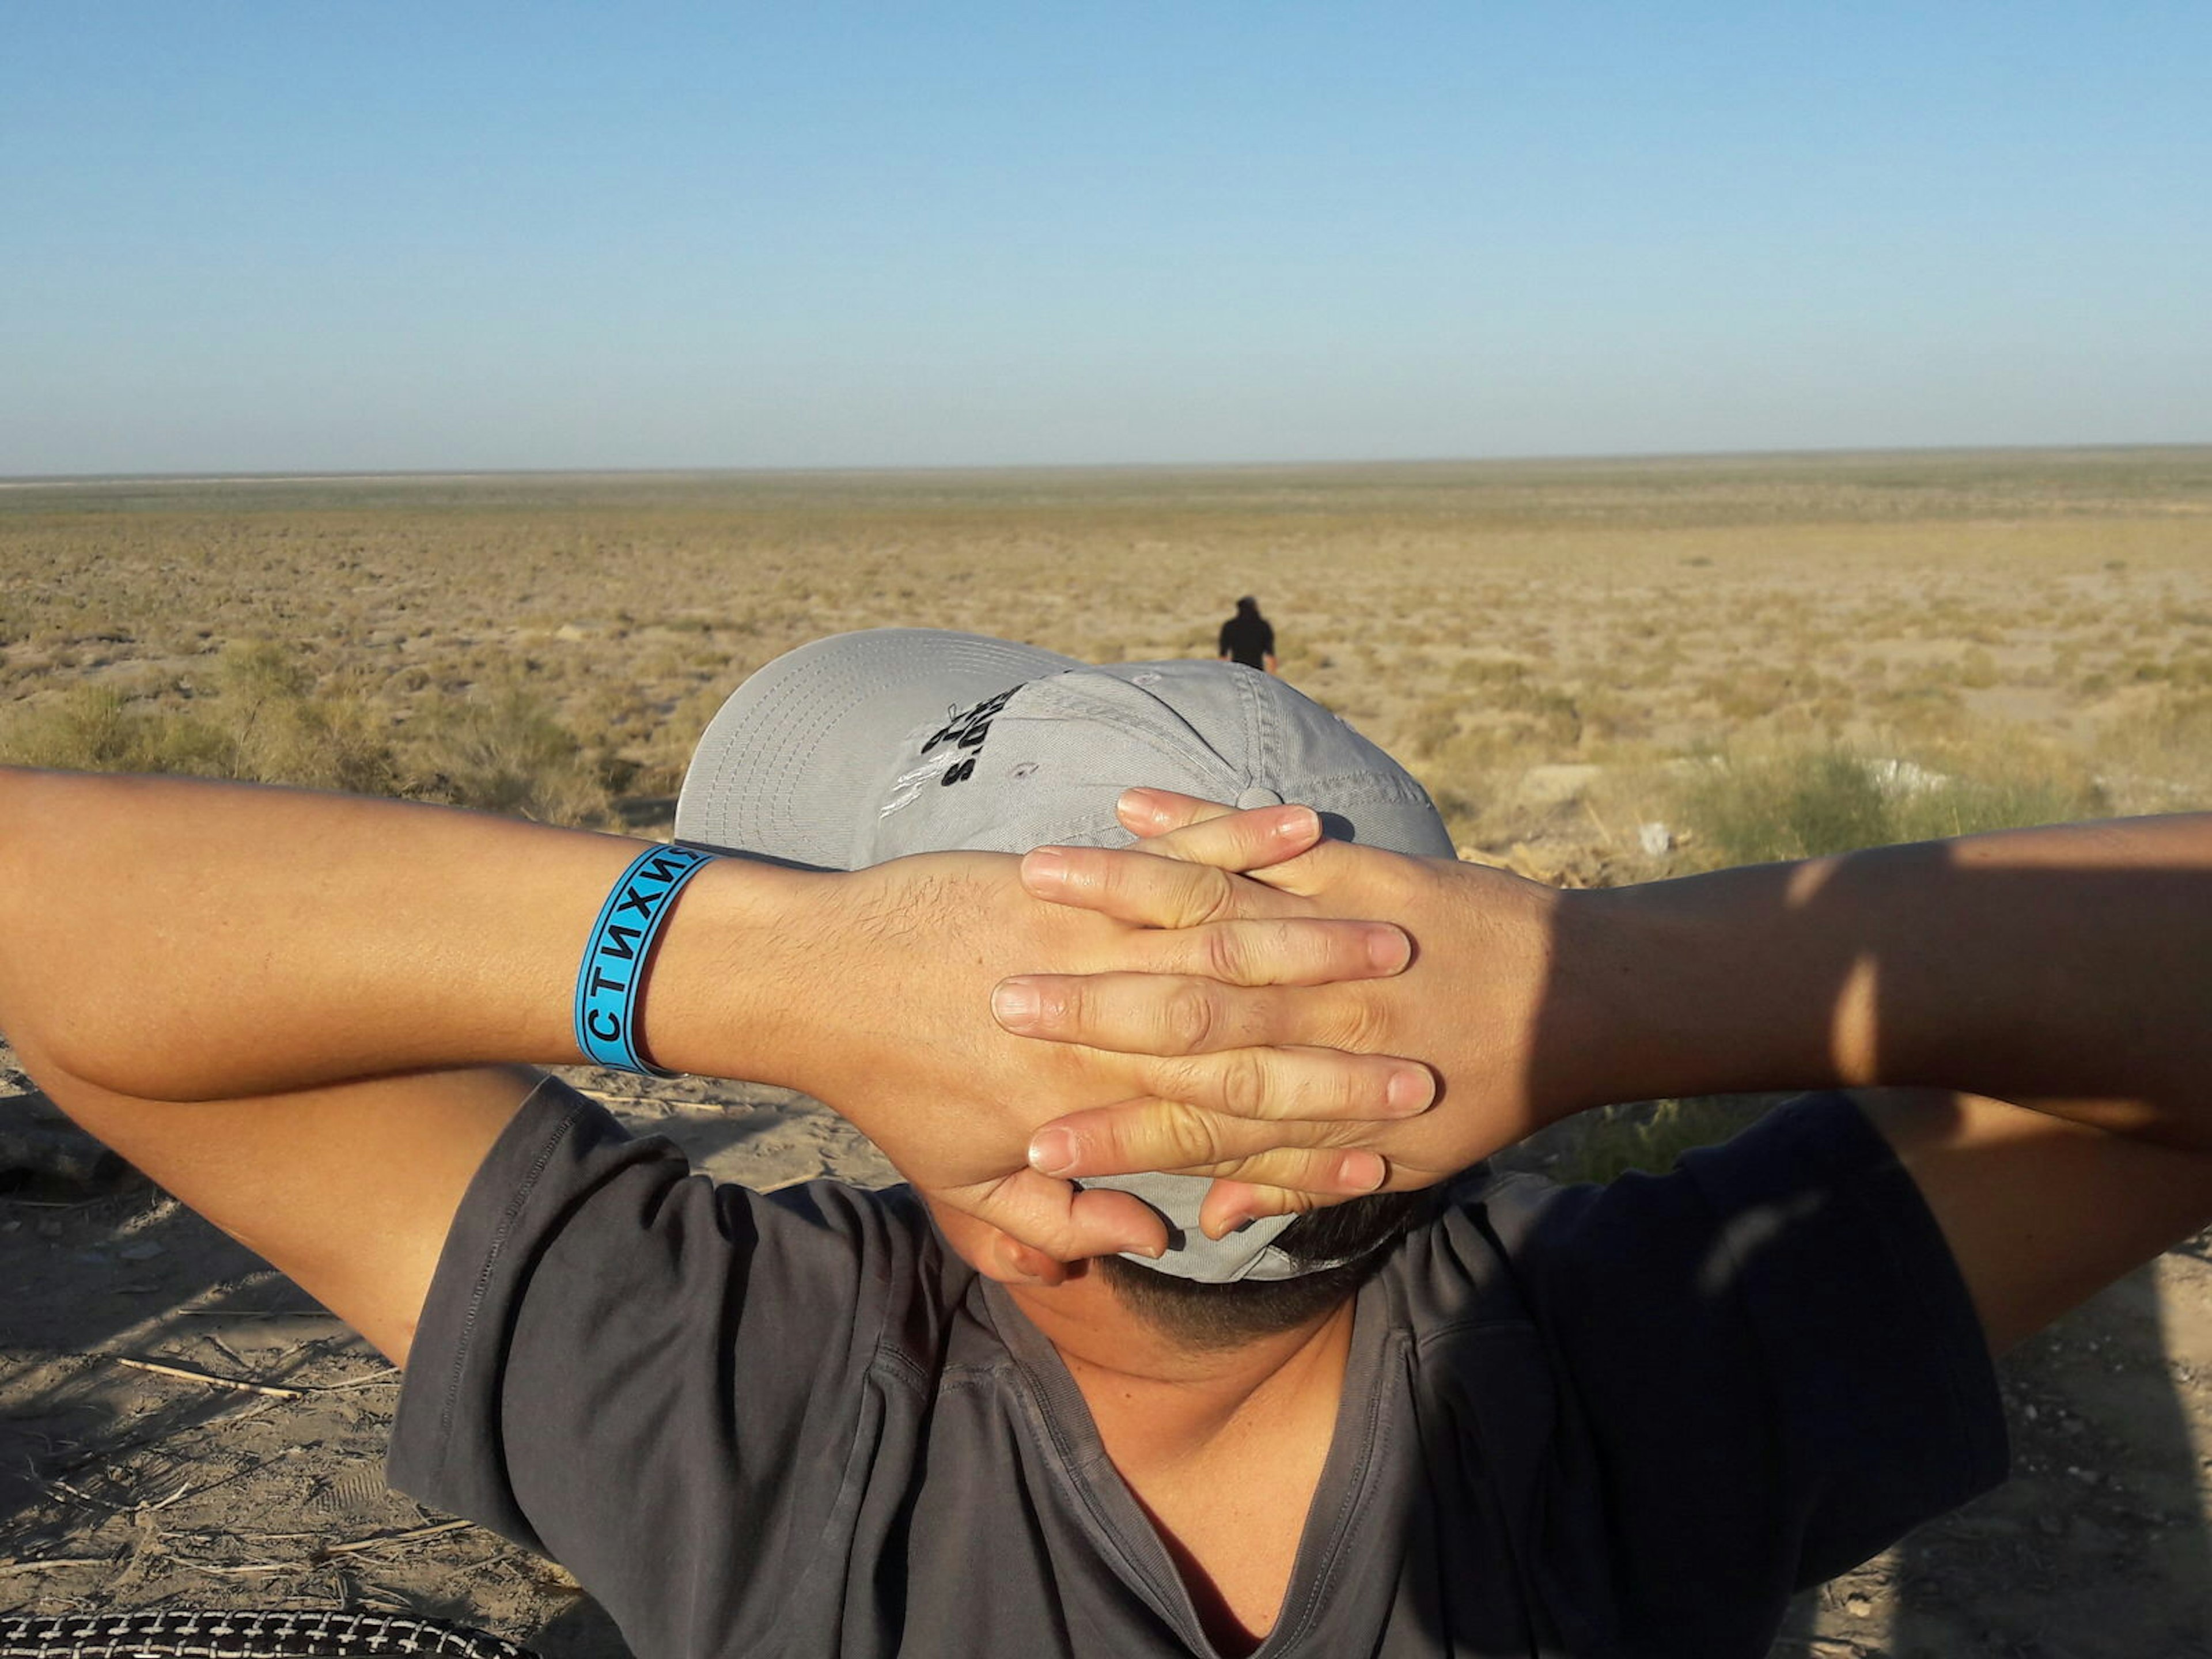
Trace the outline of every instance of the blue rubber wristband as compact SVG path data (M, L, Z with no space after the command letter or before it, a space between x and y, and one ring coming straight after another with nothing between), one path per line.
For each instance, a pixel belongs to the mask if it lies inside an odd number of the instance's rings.
M681 889L711 858L683 848L656 846L641 854L622 873L599 913L579 969L574 1000L574 1035L579 1048L594 1063L648 1075L673 1076L644 1059L636 1045L636 1024L643 978L651 951Z

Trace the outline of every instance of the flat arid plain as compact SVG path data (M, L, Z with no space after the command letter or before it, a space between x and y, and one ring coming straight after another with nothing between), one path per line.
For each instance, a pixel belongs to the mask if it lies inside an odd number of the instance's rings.
M1094 660L1206 655L1237 596L1255 593L1277 629L1285 676L1407 761L1443 806L1464 854L1564 884L1612 884L1880 840L2106 814L2212 807L2212 448L1185 470L14 482L0 485L0 762L184 771L382 791L605 827L663 830L691 738L742 676L792 645L846 628L922 624L1004 635ZM111 1172L52 1167L0 1176L0 1607L61 1612L169 1603L399 1607L472 1620L561 1655L618 1652L614 1632L555 1569L383 1492L376 1470L397 1382L296 1291L144 1188ZM2212 1242L2200 1236L2007 1360L2015 1480L1802 1602L1778 1654L2081 1656L2212 1654ZM769 1186L823 1172L879 1179L872 1151L811 1102L743 1085L578 1073L634 1121L676 1133L716 1174ZM0 1125L52 1128L26 1078L0 1074ZM1626 1114L1613 1139L1659 1146L1695 1109ZM1562 1174L1595 1172L1578 1142L1540 1152Z

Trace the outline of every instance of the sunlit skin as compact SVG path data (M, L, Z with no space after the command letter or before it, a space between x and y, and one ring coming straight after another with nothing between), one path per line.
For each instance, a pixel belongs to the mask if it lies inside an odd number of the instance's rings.
M2212 817L2178 817L2039 830L1592 894L1561 894L1493 872L1326 842L1303 808L1236 814L1141 791L1124 808L1154 853L925 856L845 877L720 865L696 879L675 909L648 996L647 1042L667 1064L810 1086L881 1143L926 1195L950 1239L1059 1349L1131 1489L1152 1513L1221 1642L1244 1647L1272 1627L1344 1389L1349 1304L1279 1335L1194 1353L1147 1327L1083 1258L1159 1243L1158 1222L1124 1194L1073 1194L1061 1176L1121 1162L1221 1173L1210 1231L1243 1213L1423 1182L1595 1100L1771 1086L1856 1084L1942 1225L1993 1347L2003 1347L2212 1217L2203 963L2212 957ZM637 843L398 804L222 786L0 773L0 1019L32 1075L77 1119L404 1362L439 1249L471 1175L532 1084L532 1073L478 1061L574 1059L566 981L599 901ZM1009 980L1036 989L1025 1015L991 1010Z

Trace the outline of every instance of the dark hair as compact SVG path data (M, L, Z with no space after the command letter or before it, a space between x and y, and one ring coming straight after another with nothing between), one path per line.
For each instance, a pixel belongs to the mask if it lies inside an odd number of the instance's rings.
M1382 1261L1390 1244L1427 1212L1435 1197L1434 1191L1376 1194L1301 1216L1279 1234L1274 1245L1298 1261L1342 1261L1340 1265L1292 1279L1211 1284L1176 1278L1119 1257L1103 1257L1094 1263L1127 1304L1164 1332L1192 1347L1220 1348L1293 1328L1349 1297Z
M1244 616L1255 617L1259 615L1258 602L1255 597L1245 596L1237 599L1237 605L1238 613Z

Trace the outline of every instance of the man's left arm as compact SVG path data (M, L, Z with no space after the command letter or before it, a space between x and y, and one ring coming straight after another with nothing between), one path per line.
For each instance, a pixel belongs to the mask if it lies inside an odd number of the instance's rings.
M2002 1349L2212 1219L2212 1024L2203 1014L2212 977L2212 813L2006 832L1585 893L1559 893L1496 872L1333 843L1261 876L1322 913L1399 919L1415 938L1415 965L1392 982L1288 994L1135 981L1042 982L1030 1034L1169 1053L1190 1039L1377 1046L1433 1062L1444 1090L1439 1109L1402 1125L1334 1126L1333 1143L1370 1146L1393 1158L1393 1185L1418 1185L1570 1113L1614 1099L1827 1087L1869 1089L1869 1111L1922 1191L1951 1246L1993 1347ZM1249 884L1216 869L1086 849L1029 869L1032 889L1109 910L1172 888L1192 914L1234 914ZM1085 1113L1044 1133L1074 1176L1172 1163L1179 1114ZM1206 1172L1264 1182L1272 1155L1209 1130ZM1157 795L1137 800L1132 818L1182 823L1198 804Z
M2212 1224L2212 1158L1980 1097L1938 1090L1871 1090L1854 1096L1915 1182L1952 1250L1993 1352L2003 1352L2131 1270Z

